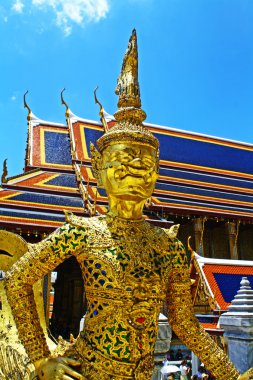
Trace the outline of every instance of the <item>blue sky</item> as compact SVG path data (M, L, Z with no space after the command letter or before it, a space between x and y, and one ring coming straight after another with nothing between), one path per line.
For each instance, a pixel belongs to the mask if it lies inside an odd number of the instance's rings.
M135 27L138 35L139 55L139 76L143 108L147 113L149 122L221 137L253 143L253 0L3 0L0 4L0 24L1 46L0 73L1 77L0 110L1 119L0 170L4 159L8 158L9 176L21 173L24 161L27 127L27 111L23 107L23 94L29 89L27 101L35 115L42 119L64 123L64 108L60 103L60 91L65 87L65 99L74 113L83 118L98 120L98 107L94 104L93 91L98 84L99 88L98 96L107 112L112 114L116 111L117 98L114 93L116 82L131 31Z

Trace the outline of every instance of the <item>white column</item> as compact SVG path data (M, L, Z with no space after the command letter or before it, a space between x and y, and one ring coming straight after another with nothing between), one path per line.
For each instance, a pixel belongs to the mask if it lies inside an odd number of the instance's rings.
M201 363L198 357L192 352L192 375L196 374Z

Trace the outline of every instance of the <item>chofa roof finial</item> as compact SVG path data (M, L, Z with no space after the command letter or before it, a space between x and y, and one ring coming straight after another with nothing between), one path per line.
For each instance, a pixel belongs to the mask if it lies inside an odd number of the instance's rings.
M63 88L61 92L61 102L64 106L65 104L66 110L66 112L65 115L67 119L69 116L69 111L70 113L69 107L63 97L63 93L65 90L65 88Z
M98 104L100 107L99 113L101 122L102 122L104 129L105 132L108 132L109 129L105 118L104 115L104 109L100 101L97 99L96 92L98 88L98 86L97 86L94 91L95 104Z
M26 101L26 95L28 94L28 90L27 90L24 95L24 108L27 108L28 109L28 113L27 120L30 121L31 119L32 112L30 107L28 105Z
M1 178L1 183L6 183L7 181L8 170L7 167L7 159L5 159L3 163L3 172Z

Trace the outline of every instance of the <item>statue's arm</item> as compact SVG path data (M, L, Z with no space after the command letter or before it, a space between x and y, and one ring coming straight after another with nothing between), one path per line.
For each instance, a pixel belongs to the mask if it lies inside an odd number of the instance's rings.
M36 244L28 244L28 250L12 267L6 274L5 279L5 284L9 303L12 309L13 315L15 319L20 338L31 360L34 364L41 359L49 356L50 354L43 331L40 324L33 293L33 284L55 268L58 265L77 251L77 245L74 241L75 233L76 228L68 224L65 224L49 236L44 240Z
M191 293L190 289L191 285L187 260L183 245L179 241L175 239L172 245L172 267L170 279L170 284L168 289L167 298L170 325L179 338L195 353L205 366L217 379L222 380L228 379L235 380L239 378L240 374L223 351L205 331L198 321L194 314Z

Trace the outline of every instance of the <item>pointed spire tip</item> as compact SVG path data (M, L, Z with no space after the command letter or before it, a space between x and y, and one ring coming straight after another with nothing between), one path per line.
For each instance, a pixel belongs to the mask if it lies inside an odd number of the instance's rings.
M118 104L118 108L131 107L138 109L142 108L141 107L140 91L138 79L138 50L136 34L136 30L134 28L133 30L128 43L127 49L124 56L121 71L119 75L115 92L119 97Z

